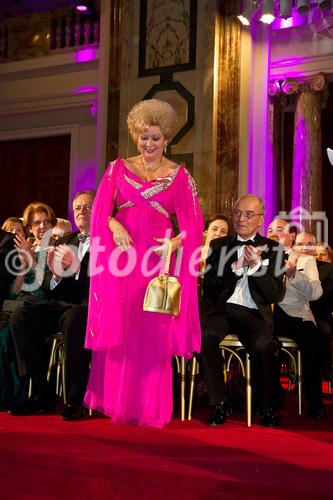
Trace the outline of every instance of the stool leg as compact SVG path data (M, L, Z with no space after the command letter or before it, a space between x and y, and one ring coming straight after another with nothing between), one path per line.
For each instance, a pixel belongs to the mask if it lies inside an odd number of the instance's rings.
M300 416L302 413L302 366L301 353L298 349L297 354L297 368L298 375L297 373L298 393L298 412Z
M32 380L30 377L29 382L28 397L29 399L32 395L32 389L33 387Z
M57 366L56 383L56 393L59 397L60 393L60 381L61 365L61 361L59 357L59 350L58 352L58 361Z
M66 378L65 355L65 351L64 346L62 346L61 353L61 364L62 372L61 376L62 380L63 396L63 401L65 405L67 404L67 400L66 383Z
M193 396L194 393L195 379L197 372L197 367L198 363L196 358L194 356L191 361L190 375L189 392L189 397L188 416L188 420L191 420L192 416Z
M247 414L247 426L251 428L252 407L252 395L251 378L251 374L250 359L248 353L246 353L246 392Z
M55 363L55 352L57 344L57 340L55 338L52 343L51 351L50 355L48 368L47 375L47 380L49 383L50 379L51 373L52 368Z
M185 419L185 388L186 368L186 361L184 357L180 357L180 394L181 402L180 400L181 410L181 420L184 421Z

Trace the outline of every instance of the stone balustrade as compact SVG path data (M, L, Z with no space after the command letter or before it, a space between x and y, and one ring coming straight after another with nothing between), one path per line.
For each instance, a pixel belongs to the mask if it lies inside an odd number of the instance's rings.
M3 63L7 62L51 55L63 51L73 50L87 46L98 46L100 29L99 18L95 18L87 17L70 9L63 9L56 11L29 15L11 18L8 18L1 23L0 28L0 62Z

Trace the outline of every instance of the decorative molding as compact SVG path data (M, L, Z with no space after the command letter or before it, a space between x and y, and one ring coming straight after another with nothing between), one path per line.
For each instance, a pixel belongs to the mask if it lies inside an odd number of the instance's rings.
M45 76L50 76L67 73L71 73L81 71L93 70L98 68L100 48L91 49L90 55L92 59L85 61L79 61L76 59L78 51L73 51L65 53L28 60L17 61L0 64L0 82L16 80L25 80L23 79Z
M296 94L299 92L308 91L321 92L326 95L327 91L326 74L320 73L308 77L296 78L287 78L282 81L274 80L270 80L268 87L268 93L271 97L275 97L281 94L289 96Z
M0 116L3 116L20 113L24 113L58 109L62 108L77 107L85 106L90 107L96 102L97 96L97 92L91 92L77 95L69 95L65 93L57 95L46 95L38 97L34 97L15 99L0 100Z
M278 80L286 78L308 77L321 71L322 72L329 74L333 75L333 62L332 54L327 55L289 58L290 59L279 59L270 63L270 77Z

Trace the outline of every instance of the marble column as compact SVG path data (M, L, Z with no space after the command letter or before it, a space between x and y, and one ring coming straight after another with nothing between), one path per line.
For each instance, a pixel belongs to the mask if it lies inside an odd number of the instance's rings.
M216 170L213 175L212 183L216 185L216 196L215 211L229 216L233 205L238 196L239 134L239 118L240 104L239 100L240 88L240 60L241 38L241 26L235 15L235 5L230 2L223 2L219 0L217 4L215 59L215 108L214 112L216 136Z
M311 224L309 214L322 209L322 177L321 173L322 169L321 160L322 156L321 135L321 104L322 98L326 90L326 83L324 75L320 74L312 77L307 80L299 81L296 84L297 95L294 130L293 173L292 198L292 207L294 218L298 219L304 228L310 230Z

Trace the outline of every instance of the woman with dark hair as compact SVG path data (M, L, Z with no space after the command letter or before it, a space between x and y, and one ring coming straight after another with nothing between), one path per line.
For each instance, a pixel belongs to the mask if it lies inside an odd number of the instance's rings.
M203 268L209 251L210 243L212 240L223 237L228 235L229 227L229 220L225 215L221 214L214 214L205 221L204 240L201 254L202 258Z

